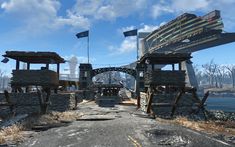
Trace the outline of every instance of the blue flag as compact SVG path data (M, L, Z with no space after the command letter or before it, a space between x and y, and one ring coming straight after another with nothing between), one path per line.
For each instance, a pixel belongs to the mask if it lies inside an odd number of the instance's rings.
M133 29L135 30L132 30L124 32L124 36L126 37L131 36L136 36L137 34L137 29Z
M1 62L3 63L7 63L9 60L9 59L5 57Z
M81 32L76 34L77 38L88 37L89 33L88 29L87 31Z

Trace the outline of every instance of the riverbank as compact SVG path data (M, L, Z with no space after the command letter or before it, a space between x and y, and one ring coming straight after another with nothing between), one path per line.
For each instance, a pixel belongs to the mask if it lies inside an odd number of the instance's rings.
M235 105L234 107L235 102L235 98L229 97L213 97L209 96L205 104L207 105L205 106L206 108L207 109L211 111L221 111L219 110L226 112L235 112Z
M235 112L226 112L219 110L207 110L206 113L208 119L212 121L234 121L235 123Z
M209 96L212 97L216 98L219 97L228 97L235 98L235 89L233 88L204 88L204 93L208 91L210 92Z

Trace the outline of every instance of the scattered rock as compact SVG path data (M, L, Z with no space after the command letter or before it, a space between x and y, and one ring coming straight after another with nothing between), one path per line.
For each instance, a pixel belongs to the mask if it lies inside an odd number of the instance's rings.
M185 145L189 144L189 141L184 138L181 136L173 136L166 138L160 141L159 144L160 145L167 145L177 147L187 146Z
M210 119L214 120L227 121L235 121L235 113L233 112L225 112L223 111L217 110L215 111L207 111L207 117Z
M225 136L225 138L224 139L228 142L233 143L235 146L235 136Z
M214 138L225 141L226 142L230 143L235 145L235 136L231 135L228 135L221 134L214 136Z

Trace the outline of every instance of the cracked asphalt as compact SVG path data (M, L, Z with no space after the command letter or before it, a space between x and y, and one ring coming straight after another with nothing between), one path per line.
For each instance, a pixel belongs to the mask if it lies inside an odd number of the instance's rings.
M36 133L30 138L18 146L26 147L24 146L35 147L97 147L149 147L167 147L171 146L178 147L223 147L232 146L232 145L216 139L210 137L205 134L191 130L181 126L170 124L164 124L148 117L147 115L140 111L137 111L135 106L130 106L118 105L112 108L104 108L98 107L95 103L92 102L88 103L79 105L79 109L78 111L84 114L80 120L73 122L66 126L54 128Z

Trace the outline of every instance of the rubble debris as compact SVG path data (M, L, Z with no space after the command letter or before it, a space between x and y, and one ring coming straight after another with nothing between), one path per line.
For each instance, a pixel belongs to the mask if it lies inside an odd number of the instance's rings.
M235 121L235 112L226 112L219 110L209 110L211 111L207 111L207 113L206 113L208 118L212 120L228 121Z
M175 136L171 136L166 138L162 140L160 140L159 145L166 145L176 147L181 147L185 146L191 142L188 140L187 140L181 136L179 136L173 135Z

